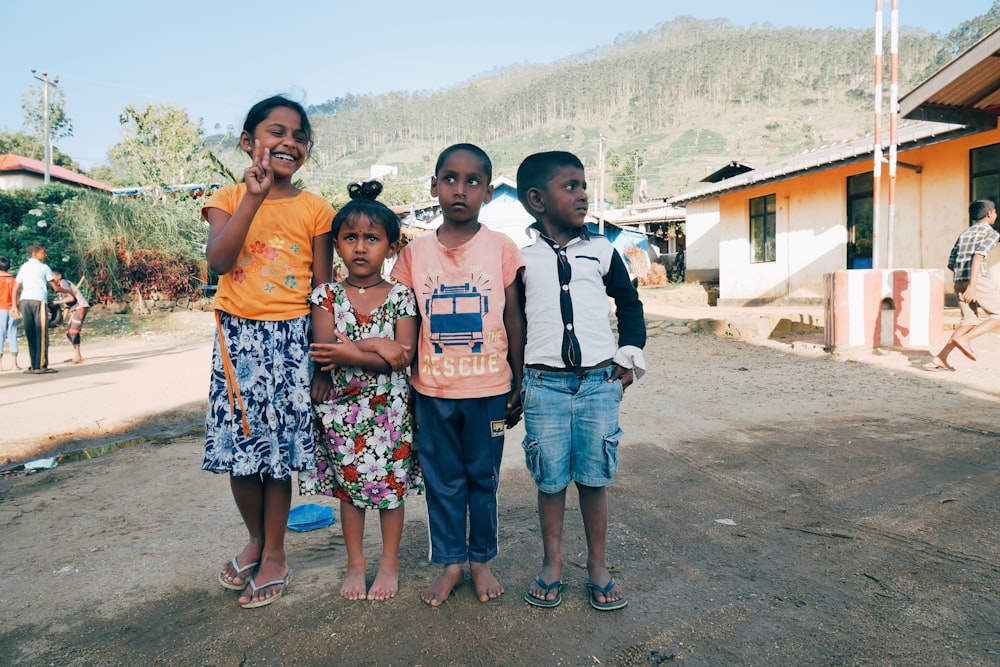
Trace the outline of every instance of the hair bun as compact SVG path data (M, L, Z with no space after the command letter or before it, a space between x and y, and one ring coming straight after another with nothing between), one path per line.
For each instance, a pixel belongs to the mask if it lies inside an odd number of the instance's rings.
M374 201L383 190L382 184L376 180L362 182L352 183L348 186L348 192L349 196L352 200L358 198L370 200Z

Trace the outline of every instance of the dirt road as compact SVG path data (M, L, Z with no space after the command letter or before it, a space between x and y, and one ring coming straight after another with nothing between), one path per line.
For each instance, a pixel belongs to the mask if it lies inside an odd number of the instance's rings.
M585 542L574 493L567 514L564 604L550 611L528 607L522 590L535 575L541 554L533 485L524 470L519 426L508 433L501 489L500 554L494 566L508 590L501 599L481 605L467 582L440 609L427 608L417 594L438 572L428 563L423 499L408 504L400 595L389 602L347 602L336 594L346 561L338 527L288 535L289 560L296 574L285 598L268 608L246 612L214 580L219 568L242 544L242 532L225 479L200 471L200 437L160 438L104 456L0 482L0 577L0 663L15 665L332 665L653 665L680 662L691 665L995 665L1000 663L1000 460L997 455L1000 337L977 340L979 364L955 357L956 374L933 374L918 370L926 355L902 352L836 358L776 342L756 344L691 333L676 324L661 325L652 307L648 375L625 395L621 473L611 489L610 561L631 602L621 612L599 613L589 607L584 587ZM377 518L369 518L370 552L377 548Z

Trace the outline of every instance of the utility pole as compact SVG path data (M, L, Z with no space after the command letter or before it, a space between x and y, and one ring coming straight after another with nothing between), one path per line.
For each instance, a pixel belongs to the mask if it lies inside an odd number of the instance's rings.
M51 130L50 123L49 92L49 86L55 87L58 83L58 76L50 81L47 72L41 72L41 76L37 75L37 70L33 69L31 71L34 78L42 82L43 109L44 177L44 184L48 185L50 182L50 175L52 160Z
M639 179L638 175L639 165L639 150L638 148L633 151L634 168L633 171L633 195L632 199L633 206L639 202Z
M605 186L605 171L603 146L605 141L603 134L599 134L599 176L598 199L598 218L599 222L598 227L599 234L604 235L604 208Z

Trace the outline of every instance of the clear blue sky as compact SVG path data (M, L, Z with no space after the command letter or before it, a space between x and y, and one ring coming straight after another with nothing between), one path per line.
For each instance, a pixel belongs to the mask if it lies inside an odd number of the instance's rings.
M257 100L275 93L287 93L307 105L350 94L443 89L495 68L518 63L548 63L571 54L611 43L621 32L641 32L679 16L727 19L737 25L867 28L874 25L875 4L869 0L830 2L777 0L632 0L625 2L586 0L506 0L502 2L468 2L293 0L289 2L174 0L164 2L51 0L43 3L11 2L3 11L3 55L0 62L0 129L16 131L24 124L20 98L35 84L30 69L58 76L75 135L56 144L86 169L106 161L106 151L121 139L118 117L128 104L170 104L185 109L193 119L202 119L207 133L230 125L239 126L247 109ZM989 9L993 0L898 0L900 24L942 34ZM890 3L885 2L885 23L888 27Z

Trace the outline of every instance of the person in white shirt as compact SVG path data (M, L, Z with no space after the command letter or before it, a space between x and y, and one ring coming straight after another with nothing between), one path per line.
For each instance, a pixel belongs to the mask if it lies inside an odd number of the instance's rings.
M25 336L28 343L30 359L30 366L24 373L32 374L57 373L57 370L48 368L48 313L47 302L49 285L57 292L72 294L56 282L52 270L44 263L47 258L47 253L43 244L32 242L27 247L29 258L19 269L15 278L14 297L14 317L23 319Z

